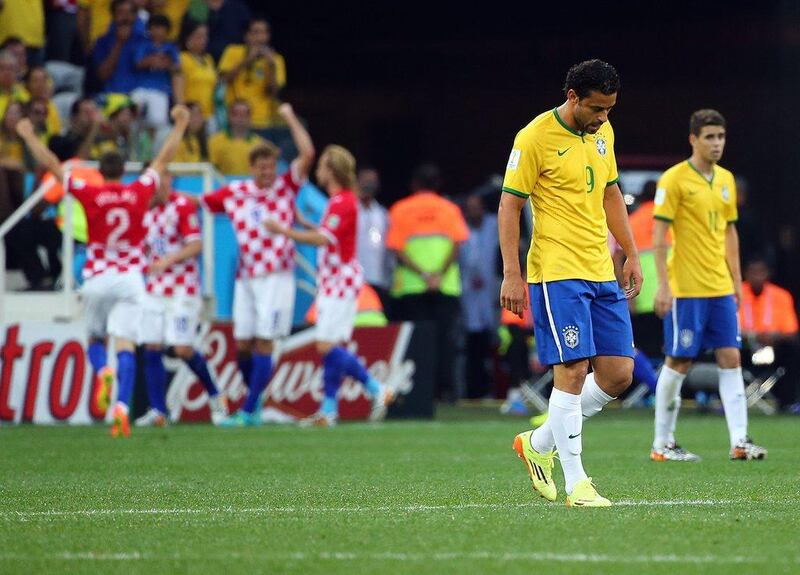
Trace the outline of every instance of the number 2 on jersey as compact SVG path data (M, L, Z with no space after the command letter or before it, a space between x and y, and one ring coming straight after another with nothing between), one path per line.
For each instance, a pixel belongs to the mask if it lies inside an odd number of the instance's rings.
M112 246L118 244L120 239L129 228L130 226L130 217L127 211L123 208L111 208L106 215L106 225L112 228L107 237L107 245Z

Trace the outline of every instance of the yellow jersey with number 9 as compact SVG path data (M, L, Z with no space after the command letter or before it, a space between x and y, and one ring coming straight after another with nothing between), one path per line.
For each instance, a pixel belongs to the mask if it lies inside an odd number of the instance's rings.
M603 203L605 188L619 181L614 151L614 132L608 121L594 134L581 133L571 129L554 109L538 116L517 134L506 170L502 191L531 200L534 224L527 265L528 283L535 283L574 279L599 282L615 280L613 266L607 244L608 231Z
M732 278L727 264L725 240L727 225L735 222L738 218L735 178L731 172L719 166L713 166L713 175L710 181L704 176L687 160L667 169L658 182L655 200L654 218L672 223L673 249L668 261L670 287L675 297L717 297L734 293Z

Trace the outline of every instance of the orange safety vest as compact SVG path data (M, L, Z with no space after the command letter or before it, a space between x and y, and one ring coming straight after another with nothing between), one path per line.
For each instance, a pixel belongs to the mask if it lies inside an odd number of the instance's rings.
M744 281L742 288L742 298L739 310L739 322L743 332L792 334L798 332L798 320L792 296L788 291L774 284L766 282L760 296L755 296L750 285Z
M532 329L533 325L533 317L529 306L523 313L523 317L521 318L512 312L506 309L501 309L501 325L516 325L524 329Z

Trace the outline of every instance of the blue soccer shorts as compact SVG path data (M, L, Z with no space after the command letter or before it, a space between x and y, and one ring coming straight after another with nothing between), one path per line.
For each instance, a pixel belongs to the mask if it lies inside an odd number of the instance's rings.
M538 355L543 364L552 365L595 356L634 356L634 342L627 301L617 281L597 282L571 279L529 285L531 308L534 319L534 328Z
M726 296L705 298L675 298L672 307L664 319L664 346L666 355L673 357L694 358L705 350L729 347L741 348L741 341L735 299L731 294Z

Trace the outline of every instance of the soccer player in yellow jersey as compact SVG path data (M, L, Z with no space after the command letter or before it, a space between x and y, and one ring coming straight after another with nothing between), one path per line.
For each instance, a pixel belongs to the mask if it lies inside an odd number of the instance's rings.
M655 299L655 312L664 319L666 361L659 376L656 393L655 437L650 458L655 461L698 461L699 457L676 444L674 435L680 403L680 388L694 358L704 350L713 348L719 368L719 392L724 408L731 443L730 458L739 460L764 459L768 451L750 441L747 432L747 407L740 358L741 339L738 326L737 311L742 285L739 257L739 243L735 223L738 218L734 174L718 165L726 143L726 121L718 111L702 108L691 115L689 142L693 150L690 158L668 169L659 180L655 200L654 252L659 284ZM666 235L671 226L674 240L673 252L668 262Z
M635 297L641 288L641 269L619 186L614 150L614 134L607 117L616 103L620 80L615 69L604 61L590 60L571 67L565 85L566 102L539 115L517 134L506 170L498 217L504 276L501 292L501 306L521 316L530 299L540 360L554 368L554 388L550 397L547 422L537 429L518 434L513 447L524 461L535 490L551 502L558 497L552 477L554 447L558 452L564 475L568 507L608 507L611 501L599 495L581 462L583 418L594 415L629 386L632 378L634 345L626 298ZM520 227L520 211L529 200L533 209L534 229L527 264L527 283L522 276L517 255ZM617 284L607 242L609 230L625 252L622 288ZM594 372L586 376L591 363Z

